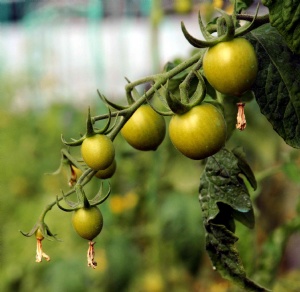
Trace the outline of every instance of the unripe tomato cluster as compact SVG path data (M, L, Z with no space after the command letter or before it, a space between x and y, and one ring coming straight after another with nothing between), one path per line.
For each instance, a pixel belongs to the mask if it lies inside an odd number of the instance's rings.
M187 157L196 160L203 159L216 153L224 146L226 138L226 123L222 114L216 107L208 103L203 104L193 107L187 112L183 114L174 114L169 125L169 136L174 146L183 154ZM166 125L164 117L156 112L148 105L142 105L132 116L121 129L121 133L125 140L135 149L145 151L157 149L164 139L166 132ZM87 138L83 142L81 148L82 157L87 165L94 170L97 170L96 177L103 179L110 178L114 173L116 169L115 151L113 143L106 135L96 134Z
M216 107L208 103L204 103L194 107L184 114L175 114L172 118L169 125L169 136L174 146L183 154L187 157L193 159L203 159L218 152L224 145L226 138L226 124L222 114ZM141 105L123 127L121 133L124 138L133 148L145 151L152 150L156 150L162 142L166 133L166 125L164 117L156 112L148 105ZM83 159L87 166L96 171L95 176L101 179L106 179L111 177L114 173L116 169L115 150L112 140L103 134L94 134L85 138L81 146L81 152ZM101 232L103 225L103 218L101 212L98 207L94 206L80 208L74 211L72 219L73 226L78 235L85 239L91 241Z
M177 150L190 159L197 160L204 159L218 152L225 144L227 136L227 129L226 122L221 111L211 103L203 102L179 113L174 113L170 120L168 129L170 139ZM209 83L218 91L224 94L239 97L251 87L257 75L257 61L255 52L251 44L245 38L238 38L230 41L219 43L206 51L203 61L203 71ZM165 118L154 110L150 105L146 104L140 106L126 122L120 131L122 136L133 148L143 151L156 150L163 141L166 134L166 125ZM106 179L112 177L116 170L115 150L112 140L104 134L95 133L86 137L82 143L81 150L82 157L87 166L96 172L95 176L101 179ZM103 225L103 218L99 209L95 206L77 209L74 213L72 221L76 232L85 239L91 240L100 233Z
M187 112L183 114L175 114L172 118L169 125L169 136L174 146L183 154L187 157L196 160L203 159L216 153L224 146L226 138L226 124L223 116L217 108L211 104L203 103L203 104L193 107ZM132 116L123 129L122 134L126 141L137 149L151 149L155 150L161 143L165 135L165 122L163 117L155 112L150 106L143 106L138 114ZM128 123L131 127L126 127Z
M44 222L45 215L55 204L64 211L73 212L72 224L77 234L82 238L89 241L89 246L87 256L89 266L94 268L98 265L94 257L95 253L93 240L99 235L103 227L103 216L98 206L107 199L111 191L110 186L106 195L102 196L102 183L100 190L92 200L85 195L83 188L93 177L105 180L113 176L117 167L115 152L114 139L120 133L124 140L134 149L142 151L156 151L165 138L167 130L170 140L175 148L186 157L193 160L202 160L217 153L225 146L226 140L232 134L227 132L227 125L223 113L225 113L228 123L228 129L231 130L230 123L228 105L238 104L236 128L241 130L245 128L246 124L244 109L245 102L252 98L251 88L257 76L258 70L258 63L255 51L250 42L240 36L252 30L256 15L250 24L236 29L237 19L223 13L216 24L217 37L212 36L211 29L205 29L199 14L199 25L205 41L199 40L191 36L187 31L183 23L181 27L185 37L194 47L202 49L184 62L176 61L165 66L163 73L149 76L132 83L127 79L126 94L128 105L124 106L116 104L108 99L98 91L100 97L109 113L91 118L91 113L89 108L86 126L86 134L76 141L68 142L62 139L66 146L80 146L82 159L76 160L66 149L62 150L62 166L67 165L70 169L69 186L73 188L46 208L39 220L39 224L27 234L22 233L26 236L35 235L37 242L37 250L36 261L40 262L44 257L48 262L51 258L42 251L42 246L41 242L44 238L55 237ZM156 94L162 99L165 108L165 112L158 110L151 104L145 103ZM175 9L187 12L191 7L189 1L175 0ZM136 88L141 85L151 85L150 89L140 96ZM100 120L108 120L103 129L94 129L94 123ZM77 201L73 202L65 199L74 192L77 196ZM59 202L64 199L69 208L63 207ZM167 127L165 116L172 116ZM215 99L220 102L219 106L214 106L219 102L210 100Z

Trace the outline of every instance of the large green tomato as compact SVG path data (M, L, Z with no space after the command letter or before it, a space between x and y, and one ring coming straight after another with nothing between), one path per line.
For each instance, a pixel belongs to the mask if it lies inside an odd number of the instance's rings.
M113 143L106 135L98 134L86 138L83 142L81 146L81 151L82 157L85 162L88 166L94 170L105 169L110 166L113 162L115 155L115 151Z
M258 64L255 50L248 40L241 38L236 38L227 42L221 42L214 46L208 49L204 56L203 63L203 67L204 73L209 83L218 91L224 94L236 96L240 96L246 91L250 89L257 76Z
M98 207L94 206L87 208L81 208L77 210L74 211L72 218L72 223L75 230L78 234L80 236L83 238L91 241L92 240L101 232L103 225L103 217L101 212Z
M165 136L166 131L166 127L164 117L155 112L149 105L141 105L126 123L121 130L121 133L124 138L132 147L136 149L145 151L150 150L156 150L157 148L162 142Z
M174 146L183 154L189 158L197 160L203 159L216 153L224 146L226 139L226 122L221 112L214 106L208 103L204 103L194 107L187 112L181 115L175 115L171 118L169 126L169 136Z

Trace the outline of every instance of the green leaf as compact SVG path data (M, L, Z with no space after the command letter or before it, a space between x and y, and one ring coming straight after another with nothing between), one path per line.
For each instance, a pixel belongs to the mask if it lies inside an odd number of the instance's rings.
M300 54L300 1L282 0L262 0L263 5L269 8L269 13L270 21L271 25L275 27L280 33L283 36L291 50L299 54Z
M231 0L231 2L233 5L236 1L236 11L239 12L246 9L253 4L253 0Z
M254 217L252 212L252 205L248 190L240 176L243 172L239 166L239 161L233 153L228 150L224 149L214 155L208 158L204 173L202 175L200 181L200 198L204 215L207 219L207 221L214 219L220 211L219 208L218 203L223 203L239 213L249 214L248 223L244 224L251 228L254 224ZM232 216L235 212L230 212Z
M235 235L225 228L224 226L211 223L210 228L206 238L207 242L206 248L209 255L211 259L213 264L213 268L218 271L225 278L232 281L247 291L269 291L269 290L260 286L248 278L247 277L244 268L240 259L239 254L235 246L235 242L239 239Z
M256 51L258 59L258 75L252 89L255 93L256 99L261 111L266 117L272 125L275 131L284 139L286 143L295 148L300 148L300 84L299 80L300 72L300 56L293 53L286 44L283 38L276 29L266 24L246 35L246 37L253 45Z
M257 187L257 183L253 172L246 160L246 156L241 147L239 147L234 149L233 148L232 152L238 160L238 165L242 173L243 173L250 183L250 184L255 191Z
M232 281L249 291L269 291L248 279L235 244L238 239L234 234L234 219L238 220L251 229L254 225L254 217L252 205L248 191L243 180L241 179L240 174L251 177L248 172L253 173L245 167L246 163L240 148L237 152L238 156L226 149L222 149L220 152L208 158L205 169L200 179L199 198L203 214L203 218L206 235L206 248L214 267L223 277ZM243 158L243 164L239 161Z

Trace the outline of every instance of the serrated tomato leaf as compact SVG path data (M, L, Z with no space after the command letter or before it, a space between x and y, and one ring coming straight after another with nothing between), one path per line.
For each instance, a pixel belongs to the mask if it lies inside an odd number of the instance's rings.
M204 216L208 222L216 217L220 210L218 206L218 202L224 204L230 207L237 212L248 214L250 216L246 225L251 228L254 224L254 217L252 211L252 205L249 193L244 182L240 176L243 172L239 165L239 159L230 151L226 149L223 149L216 154L208 158L205 169L201 177L199 190L200 196L200 200L202 207ZM232 211L230 215L234 215Z
M242 168L246 165L245 159L240 148L238 152L239 157L227 149L223 149L216 154L208 158L204 171L200 179L199 196L199 200L201 205L206 236L206 248L209 255L214 266L224 278L229 279L245 289L252 291L268 291L252 281L247 276L236 248L235 244L238 239L234 234L235 228L234 218L250 228L254 227L254 215L250 195L240 174L244 174L245 171L241 169L240 156L244 160ZM250 166L246 172L249 172Z
M276 29L266 24L246 35L246 37L252 44L256 51L258 59L258 75L252 89L254 91L256 99L261 111L272 125L275 131L284 139L286 143L295 148L300 148L300 84L299 80L300 72L300 55L294 54L286 44L283 38Z
M240 147L238 147L234 149L233 148L232 152L238 160L238 165L241 171L248 180L253 189L256 190L257 186L257 183L253 172L251 168L247 162L245 153L244 153L242 148Z
M290 49L300 55L300 1L282 0L276 0L278 1L270 0L261 0L264 6L268 7L269 11L269 17L271 25L275 27L285 39Z
M238 251L235 246L235 244L238 238L224 226L211 223L209 226L209 231L206 236L206 248L211 260L213 264L214 269L218 271L224 278L232 281L247 291L271 291L250 280L247 276L240 258Z

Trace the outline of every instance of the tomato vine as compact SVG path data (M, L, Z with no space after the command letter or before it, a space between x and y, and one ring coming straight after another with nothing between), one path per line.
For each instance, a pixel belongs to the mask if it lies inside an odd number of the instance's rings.
M62 141L66 146L62 151L61 165L68 165L72 174L69 183L71 189L46 206L31 231L22 235L29 237L35 234L37 241L37 261L41 261L43 257L50 261L49 256L42 251L41 241L45 238L50 240L58 239L45 222L46 215L54 206L58 206L61 210L74 213L73 221L75 229L80 236L89 240L88 265L95 268L93 239L101 232L103 223L102 214L98 206L107 200L111 190L110 185L106 194L102 183L99 191L92 199L88 200L83 188L95 177L106 179L112 176L117 166L115 157L114 140L121 132L128 144L141 151L156 150L165 137L166 127L164 116L173 116L169 130L170 138L177 149L189 158L196 159L206 159L206 166L200 180L199 199L203 215L203 223L206 233L206 247L214 268L218 270L222 276L234 282L249 291L269 291L248 278L236 249L235 220L239 221L247 227L253 228L255 220L251 199L245 181L240 177L241 173L255 190L257 186L256 179L240 148L229 150L225 148L226 140L229 140L236 124L238 129L245 130L244 105L255 96L263 114L268 118L277 132L287 143L296 148L300 148L300 125L299 86L292 81L300 74L300 56L294 52L299 53L298 40L292 40L291 33L279 26L280 36L276 27L276 11L280 8L279 1L262 1L270 10L270 15L257 16L258 6L255 15L242 14L240 10L248 7L245 1L235 1L235 9L232 16L220 10L220 15L205 27L199 12L199 27L205 40L197 39L190 34L182 22L182 31L188 42L197 49L193 55L179 64L170 62L165 67L163 72L142 78L132 82L127 79L125 90L127 105L117 105L98 90L98 95L107 108L107 114L91 116L89 108L86 126L86 133L79 138L68 141L62 136ZM228 57L226 51L237 39L241 43L229 53L237 53L224 68L221 63ZM282 82L284 89L276 95L275 84L267 84L269 78L274 78L276 82ZM82 158L78 159L71 154L71 148L81 146ZM143 94L139 94L136 88L141 85L150 87ZM106 120L106 125L101 129L97 129L97 122ZM106 171L109 167L113 170L107 175L100 176L99 171ZM76 192L77 202L72 202L67 198ZM164 107L159 107L152 101L158 98ZM63 199L69 208L62 207L60 203ZM276 50L272 45L279 40L279 45ZM282 52L280 61L274 57ZM243 74L239 74L244 68L253 70L245 70ZM192 114L197 117L188 118ZM246 22L241 26L241 20ZM289 66L288 71L283 66ZM140 111L140 117L135 120ZM218 46L221 50L216 53Z

